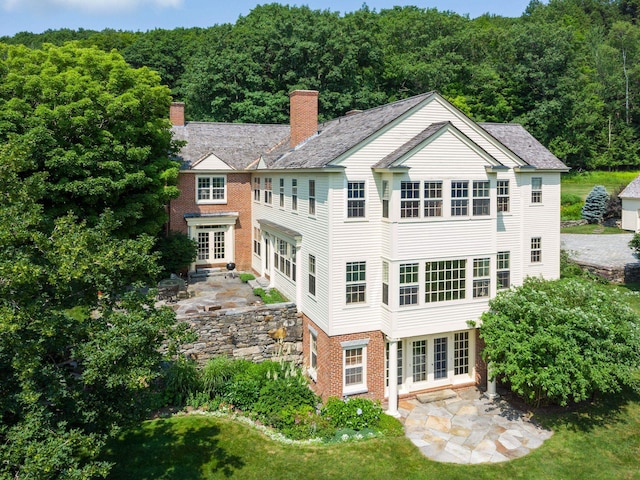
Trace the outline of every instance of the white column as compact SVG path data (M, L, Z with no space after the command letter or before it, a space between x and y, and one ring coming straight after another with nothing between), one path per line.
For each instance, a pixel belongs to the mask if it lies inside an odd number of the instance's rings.
M388 380L389 384L388 389L388 407L387 414L396 417L401 417L398 408L397 368L398 354L398 339L392 338L387 338L389 345L389 369Z
M493 371L491 362L487 362L487 397L491 400L498 398L495 376L492 379Z

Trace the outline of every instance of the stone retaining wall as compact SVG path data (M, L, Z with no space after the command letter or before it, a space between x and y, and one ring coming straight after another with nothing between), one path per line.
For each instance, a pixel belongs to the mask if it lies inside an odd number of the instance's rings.
M581 262L573 260L574 262L582 268L602 278L614 283L635 283L640 282L640 264L629 264L622 267L610 267Z
M302 317L298 314L295 303L286 303L220 310L189 315L179 316L178 320L188 323L199 337L194 343L183 345L182 352L201 363L205 363L210 358L224 355L259 362L283 355L286 360L291 360L298 364L302 364ZM277 338L284 335L282 339Z

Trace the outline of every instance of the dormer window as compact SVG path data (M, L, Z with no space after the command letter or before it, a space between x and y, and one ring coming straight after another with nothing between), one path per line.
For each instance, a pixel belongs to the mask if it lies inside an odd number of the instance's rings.
M196 200L198 204L221 204L226 203L226 176L197 176L196 181Z

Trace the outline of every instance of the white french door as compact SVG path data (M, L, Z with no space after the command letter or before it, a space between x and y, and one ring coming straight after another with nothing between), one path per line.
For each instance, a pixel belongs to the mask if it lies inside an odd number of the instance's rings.
M211 264L232 261L229 250L229 243L228 239L230 227L226 225L217 225L213 226L196 226L194 239L197 243L197 255L196 264Z

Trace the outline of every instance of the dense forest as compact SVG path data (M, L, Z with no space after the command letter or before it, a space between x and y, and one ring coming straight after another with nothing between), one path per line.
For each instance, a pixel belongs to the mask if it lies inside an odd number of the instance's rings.
M365 7L347 14L274 4L259 6L236 22L204 28L184 28L143 32L72 30L50 30L40 34L22 32L12 37L0 37L1 42L38 48L44 43L62 44L74 39L84 46L94 45L105 50L117 49L132 66L156 69L176 100L185 101L189 120L274 123L288 122L288 92L297 88L320 90L320 114L323 120L339 116L352 109L364 109L435 89L477 121L517 122L526 126L538 139L574 169L639 169L640 159L640 0L533 0L519 19L486 15L473 19L449 12L413 7L398 7L376 11Z

